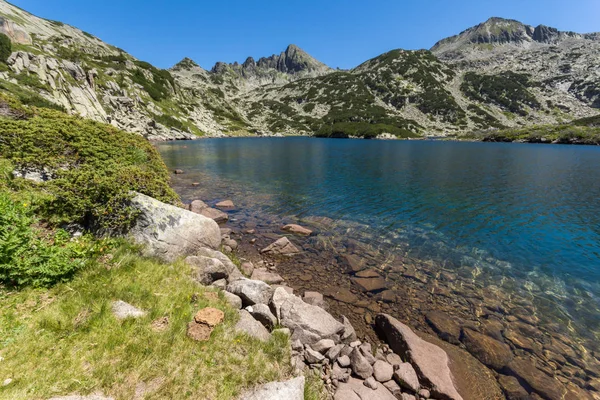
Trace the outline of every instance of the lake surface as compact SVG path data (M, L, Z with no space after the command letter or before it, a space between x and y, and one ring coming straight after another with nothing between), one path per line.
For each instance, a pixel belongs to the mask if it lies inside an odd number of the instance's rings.
M282 220L299 221L308 216L325 216L344 223L343 235L355 235L392 251L401 251L422 259L433 260L449 268L471 268L473 279L484 285L495 285L512 294L530 294L538 304L541 320L559 321L591 341L598 338L600 325L600 148L575 146L423 141L378 141L301 138L235 139L208 139L189 142L160 143L157 147L169 168L180 168L186 171L177 189L186 202L197 198L197 189L190 188L189 181L199 182L204 191L212 196L208 201L230 198L236 203L253 212L279 216Z

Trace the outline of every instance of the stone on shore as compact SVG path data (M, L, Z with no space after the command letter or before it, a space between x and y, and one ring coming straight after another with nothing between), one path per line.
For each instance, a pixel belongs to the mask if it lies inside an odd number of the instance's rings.
M329 339L322 339L316 343L311 346L313 350L314 350L322 354L324 354L329 351L329 350L335 346L335 342L333 340Z
M499 383L503 390L509 400L525 399L529 399L529 393L522 387L517 378L512 376L500 375L498 379Z
M346 383L340 383L334 397L335 400L350 400L354 399L367 400L396 400L396 397L384 386L380 383L376 382L377 385L375 390L365 386L362 380L350 377Z
M496 370L500 370L512 360L513 354L509 346L488 336L469 329L464 329L463 332L462 341L469 352L485 365Z
M208 325L210 327L214 327L221 323L224 319L224 315L223 311L211 307L207 307L198 311L195 315L194 319L196 323Z
M349 343L353 342L357 340L357 336L355 330L352 325L348 318L344 316L342 316L342 323L344 326L344 332L341 337L342 342L345 343Z
M246 261L242 263L240 267L241 271L245 276L250 277L253 273L255 268L252 262Z
M163 203L148 196L138 193L131 201L131 206L140 212L134 226L128 233L136 243L145 245L144 255L157 257L167 262L172 262L178 258L196 254L198 249L206 247L212 249L217 249L221 243L221 237L218 225L212 220L205 217L177 207Z
M419 391L420 385L418 377L416 371L410 363L401 363L393 375L394 379L401 387L410 391L413 393L417 393Z
M357 348L355 348L350 355L350 359L351 365L352 370L355 375L363 379L367 379L369 377L373 375L373 368L368 360L364 356L361 351Z
M313 364L318 364L322 362L325 358L321 353L311 348L311 347L307 346L305 350L304 356L307 363L312 365Z
M268 284L281 284L284 280L280 275L269 271L265 269L254 269L251 278L253 280L259 280L264 282Z
M393 366L386 362L381 360L377 360L373 365L374 374L373 374L376 380L382 383L389 381L392 379L394 373Z
M300 252L300 250L290 242L288 238L284 237L277 240L273 243L260 251L261 253L269 255L279 255L290 256L296 254Z
M339 322L332 316L322 308L305 303L298 297L288 293L283 287L278 287L272 297L271 308L282 326L289 328L292 332L292 340L300 339L303 344L313 344L322 339L331 339L336 343L340 341L340 336L344 331L344 325Z
M312 233L312 231L299 225L295 224L289 224L282 227L282 230L285 231L289 232L293 234L305 236L310 236Z
M378 277L380 278L352 278L353 281L359 286L362 291L367 292L377 292L386 289L387 284L384 278Z
M268 304L273 294L273 289L265 282L243 278L230 283L227 287L227 291L239 296L242 300L244 306L247 306L257 304Z
M376 318L376 323L378 327L384 334L391 349L395 352L408 358L424 385L431 389L432 395L451 400L462 400L461 396L455 388L449 366L449 358L445 351L439 347L424 340L417 336L411 329L394 318L386 314L379 314Z
M222 262L226 269L228 274L227 281L234 281L243 278L242 274L233 263L226 255L219 251L214 250L207 248L199 248L196 253L197 256L202 256L211 258L215 258Z
M223 279L227 279L229 275L229 272L223 263L219 259L200 256L190 256L185 259L185 262L192 267L192 275L194 279L203 285L209 285L216 281Z
M246 307L246 311L248 311L252 316L252 317L258 321L270 331L275 327L277 323L277 319L272 313L269 308L266 304L254 304L256 305Z
M238 296L232 293L225 291L223 291L225 299L233 308L238 309L238 310L242 308L242 299Z
M303 301L309 304L320 307L326 310L328 309L328 305L327 304L324 300L324 296L320 293L312 291L309 291L305 292L303 297Z
M221 224L227 222L229 218L228 214L224 212L217 209L208 207L203 209L199 212L199 214L207 218L214 220L217 224Z
M234 330L239 333L244 333L248 335L261 341L266 342L270 339L271 335L267 329L258 321L254 319L250 313L245 310L239 310L239 320L235 326Z
M146 312L137 308L132 305L120 300L117 301L113 302L112 307L112 311L114 315L117 319L122 320L130 318L138 318L146 316Z
M198 214L200 214L202 210L209 207L206 203L200 200L195 200L190 203L188 207L191 212Z
M305 377L301 376L284 382L273 382L262 385L252 390L241 395L240 400L304 400L305 381Z

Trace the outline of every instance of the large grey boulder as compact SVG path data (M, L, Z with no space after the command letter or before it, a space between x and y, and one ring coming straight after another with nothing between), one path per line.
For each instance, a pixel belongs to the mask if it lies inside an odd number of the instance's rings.
M394 373L393 376L395 380L401 387L410 391L413 393L417 393L420 388L418 377L413 367L410 363L402 363Z
M376 389L372 389L364 385L363 380L357 379L352 377L345 383L340 383L334 396L335 400L357 399L364 400L397 400L395 396L384 386L380 383L376 381Z
M408 327L389 315L385 314L379 314L376 318L377 327L383 332L391 349L397 354L404 355L415 369L421 382L423 382L425 387L431 388L431 394L436 398L448 400L462 400L462 398L454 386L452 374L449 366L449 359L447 353L439 347L420 338Z
M250 306L256 304L268 304L273 294L273 289L267 284L261 281L253 280L243 278L230 283L227 287L227 291L239 296L242 300L244 306Z
M219 227L213 220L180 208L163 203L148 196L138 193L131 201L131 206L140 212L134 226L128 233L136 243L145 245L144 253L149 256L157 257L171 263L178 258L196 254L199 248L206 248L217 249L221 243L221 237Z
M241 309L242 307L242 301L240 297L232 293L225 291L224 290L224 295L225 299L233 308L237 309Z
M271 334L269 332L261 323L254 319L248 311L244 310L239 310L239 320L233 329L238 333L244 333L252 337L262 341L266 342L271 338Z
M277 323L277 319L272 313L269 308L266 304L254 304L256 305L246 307L246 311L248 311L252 316L252 317L258 321L269 330L273 330Z
M290 380L282 382L272 382L258 387L249 392L243 393L239 400L304 400L305 377L301 376Z
M369 362L358 348L355 348L350 355L350 361L352 370L355 375L363 379L366 379L372 376L374 372L373 368Z
M336 343L340 343L340 336L344 331L344 325L336 320L331 314L319 307L308 304L304 302L298 297L288 293L283 287L278 287L272 297L271 308L275 315L279 320L280 324L288 328L292 331L292 340L299 339L302 343L311 345L323 339L331 339Z

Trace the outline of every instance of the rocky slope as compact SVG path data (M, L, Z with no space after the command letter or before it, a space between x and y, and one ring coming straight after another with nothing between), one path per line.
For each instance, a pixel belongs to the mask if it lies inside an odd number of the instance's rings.
M456 36L439 41L430 51L393 50L347 71L333 70L292 44L284 52L256 60L250 57L243 63L217 63L209 72L187 57L168 71L158 69L87 33L59 22L41 19L0 0L0 31L11 37L14 52L0 71L0 89L18 95L22 101L59 108L142 135L152 140L183 139L198 136L296 134L326 136L391 137L446 136L488 128L516 128L537 124L555 124L596 115L600 106L600 34L576 34L544 26L532 27L516 21L493 18Z

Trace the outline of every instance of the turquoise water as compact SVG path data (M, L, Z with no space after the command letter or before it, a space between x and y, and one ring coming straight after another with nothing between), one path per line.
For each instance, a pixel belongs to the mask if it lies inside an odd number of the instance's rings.
M192 200L196 194L189 188L189 180L198 181L216 199L230 197L237 203L277 216L298 218L317 215L360 224L362 233L368 232L373 241L407 249L418 257L435 260L457 268L467 266L492 283L508 278L520 283L510 290L533 292L551 302L564 318L588 333L596 333L600 327L600 148L552 145L423 141L378 141L295 138L249 139L212 139L158 144L158 148L168 167L185 169L185 184L178 189L184 200Z

